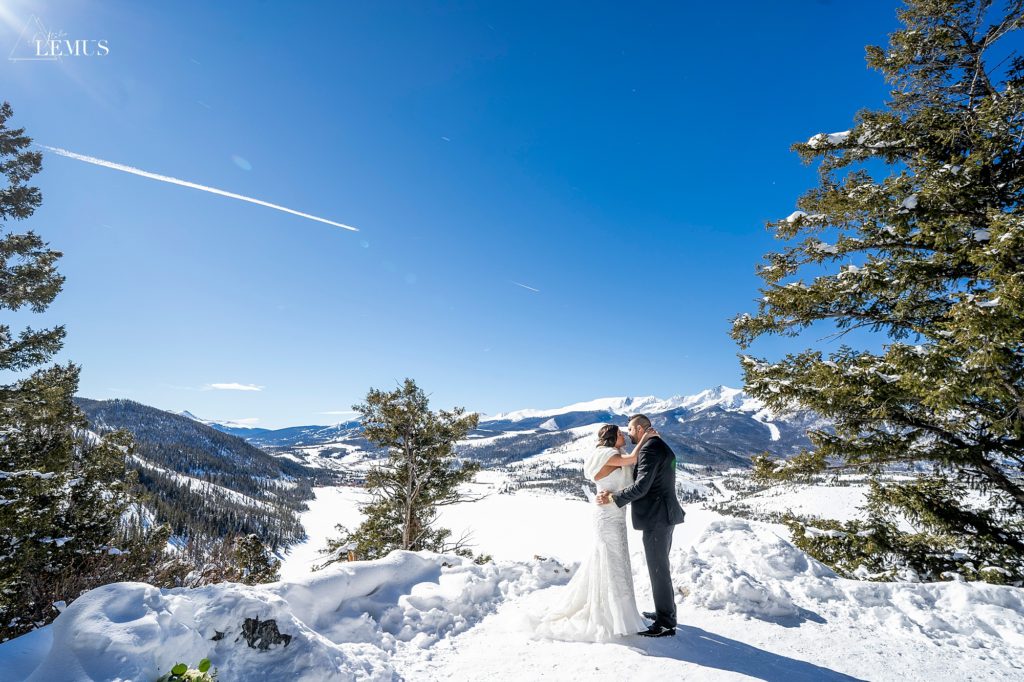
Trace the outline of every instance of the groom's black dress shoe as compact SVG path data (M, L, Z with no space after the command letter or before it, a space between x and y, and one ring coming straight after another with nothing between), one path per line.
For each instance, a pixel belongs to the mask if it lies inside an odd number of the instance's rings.
M637 633L638 635L648 637L664 637L675 636L676 632L675 628L671 628L660 625L652 625L647 630Z
M642 612L642 616L647 619L653 621L657 620L657 614L654 612Z

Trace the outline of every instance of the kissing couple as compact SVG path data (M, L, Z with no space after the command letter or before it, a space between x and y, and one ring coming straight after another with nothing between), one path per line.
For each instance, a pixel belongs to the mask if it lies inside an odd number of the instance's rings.
M584 461L584 475L598 487L593 516L593 547L563 591L560 601L543 616L536 633L554 638L581 641L607 641L620 636L637 634L648 637L674 636L676 631L676 611L670 571L669 554L675 525L683 522L685 514L677 499L675 483L676 457L645 415L634 415L628 421L628 435L635 447L627 455L624 436L618 425L606 424L599 429L597 445ZM637 611L625 522L625 506L630 504L633 527L641 531L654 602L654 611L641 614L653 623L649 625Z

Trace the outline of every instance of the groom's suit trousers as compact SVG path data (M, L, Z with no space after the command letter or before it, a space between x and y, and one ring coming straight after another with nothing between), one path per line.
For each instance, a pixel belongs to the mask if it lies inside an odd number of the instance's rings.
M673 628L677 626L675 602L671 577L669 555L672 544L674 525L660 525L643 530L642 537L651 584L656 615L655 624Z

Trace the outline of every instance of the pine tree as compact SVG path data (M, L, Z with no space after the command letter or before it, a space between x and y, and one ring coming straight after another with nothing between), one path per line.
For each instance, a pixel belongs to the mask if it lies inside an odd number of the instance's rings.
M125 555L130 530L121 519L131 500L132 477L126 474L125 461L132 443L124 431L101 436L88 432L86 421L73 402L80 369L71 363L40 368L61 348L64 332L62 325L40 330L26 328L14 339L8 325L0 325L0 371L17 376L33 370L12 383L0 385L0 639L4 640L43 625L58 614L55 604L70 602L84 590L125 576L127 566L150 573L154 566L144 566ZM64 281L55 268L61 253L50 249L35 232L10 232L5 224L0 234L0 307L15 311L25 307L42 313L60 290ZM8 183L0 192L0 221L28 219L42 202L39 189L26 184L41 167L41 154L29 150L31 141L22 130L7 127L13 113L9 103L0 104L0 169ZM143 550L152 550L153 534L135 533L134 545Z
M239 577L237 581L252 585L278 581L280 577L279 571L281 562L272 555L268 549L256 535L250 534L238 538L234 544L236 560L239 568Z
M449 542L452 531L435 526L438 507L467 500L458 487L472 480L480 466L475 462L458 462L454 452L454 444L465 437L479 423L477 414L466 414L464 408L435 412L430 411L427 395L410 378L395 390L388 392L371 389L364 403L352 407L360 414L364 436L372 443L389 451L386 463L374 467L367 476L366 486L372 499L363 509L365 519L354 532L338 525L342 537L330 540L326 552L328 558L322 566L347 558L350 551L359 559L379 559L394 550L453 552L471 556L463 541Z
M869 520L829 534L806 534L797 522L798 539L822 554L858 556L868 571L884 578L902 567L932 579L953 573L998 582L1024 578L1024 227L1024 156L1024 58L1008 53L1007 37L1019 38L1024 4L1016 0L997 13L987 0L909 0L899 14L903 27L891 35L888 48L867 47L867 62L893 86L885 109L859 111L852 130L815 136L793 146L806 163L819 160L819 185L799 198L797 212L767 226L789 244L757 268L764 284L757 313L734 319L732 335L744 349L763 335L795 336L816 323L832 324L837 338L861 329L880 341L876 349L842 346L826 355L815 347L774 362L742 355L747 391L779 411L800 405L832 420L835 431L819 430L809 434L816 448L784 463L760 458L754 471L765 480L791 479L827 472L860 471L876 477L869 496ZM921 472L912 481L894 481L878 475L896 468ZM920 532L908 535L896 527L900 516L911 520Z

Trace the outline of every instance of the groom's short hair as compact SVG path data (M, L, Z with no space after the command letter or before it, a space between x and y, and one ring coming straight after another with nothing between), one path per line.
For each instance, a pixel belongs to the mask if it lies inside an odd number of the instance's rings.
M651 423L650 419L646 416L642 414L638 414L630 417L629 419L629 423L635 422L645 429L651 427Z

